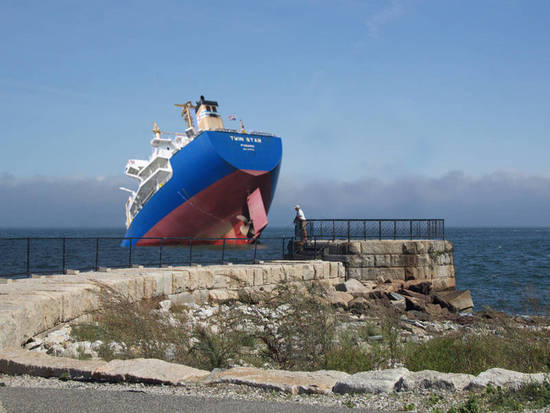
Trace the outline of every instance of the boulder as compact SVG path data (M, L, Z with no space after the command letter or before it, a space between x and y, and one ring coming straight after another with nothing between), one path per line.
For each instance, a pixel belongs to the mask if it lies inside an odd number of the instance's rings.
M461 391L468 386L475 376L467 374L453 373L445 373L429 370L423 370L425 371L412 372L402 377L400 381L396 384L396 391L414 391L428 390L432 391L436 390L453 391Z
M365 312L369 307L368 300L362 297L356 297L348 303L348 307L351 312L357 314L361 314Z
M333 306L338 307L348 308L348 304L354 297L350 294L345 292L339 291L332 291L328 293L327 297L329 301Z
M346 377L336 382L333 388L333 392L338 393L369 393L373 394L393 392L397 383L405 376L409 374L409 370L405 368L395 368L375 371L361 372Z
M427 312L426 305L426 301L418 298L410 297L405 297L405 307L406 311L412 311Z
M463 291L457 291L439 292L434 295L434 303L439 304L443 307L447 307L454 312L472 312L474 305L472 299L471 294L469 290Z
M214 371L206 381L208 383L229 383L240 384L288 393L294 394L305 393L330 393L336 382L350 375L344 372L323 370L311 372L276 370L266 370L257 368L245 367L237 367L222 371Z
M489 384L495 387L499 387L513 389L517 389L528 383L534 383L538 384L543 383L547 375L543 373L528 374L499 368L493 368L481 373L471 381L465 390L477 390L486 388Z
M370 291L370 289L366 287L359 281L356 279L352 278L343 283L339 284L335 286L336 290L346 292L353 295L355 297L367 297Z

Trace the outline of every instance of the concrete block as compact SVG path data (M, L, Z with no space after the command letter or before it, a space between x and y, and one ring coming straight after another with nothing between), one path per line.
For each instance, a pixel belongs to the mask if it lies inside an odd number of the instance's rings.
M198 273L198 287L200 288L204 288L208 289L213 288L214 282L214 276L212 272L212 271L200 269Z
M314 278L314 270L313 265L309 264L303 264L299 269L300 272L301 270L302 279L306 281L315 279Z
M389 268L378 267L374 268L361 268L361 280L375 280L379 277L383 277L385 281L386 280L405 280L405 269L401 267Z
M454 275L454 267L450 266L451 265L448 265L444 266L440 266L436 267L436 277L433 278L444 278L453 277Z
M263 276L263 272L262 268L254 268L254 286L260 286L264 285Z
M361 241L361 251L363 255L395 254L399 254L403 253L403 241L397 240L367 240L365 241Z
M320 262L315 262L313 263L314 273L314 278L315 280L324 279L324 269L325 267L323 263L323 262L318 261Z
M228 288L229 286L229 281L230 277L228 275L224 274L215 273L213 276L213 288L216 289L221 289Z
M391 265L391 255L387 254L385 255L375 255L375 267L390 267Z
M177 271L172 272L172 285L171 289L172 294L177 294L185 291L189 283L189 271L185 270Z
M66 269L65 272L66 275L76 275L80 274L80 271L79 270L71 269Z
M349 244L349 249L348 253L351 254L359 255L362 253L361 248L361 241L351 241Z

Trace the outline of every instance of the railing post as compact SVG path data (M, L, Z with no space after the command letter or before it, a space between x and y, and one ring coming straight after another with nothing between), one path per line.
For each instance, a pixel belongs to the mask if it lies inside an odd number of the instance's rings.
M347 224L347 234L348 244L350 241L350 222L348 219Z
M445 240L445 224L444 220L441 221L442 229L442 239Z
M317 239L318 238L314 237L314 258L316 261L317 257Z
M255 239L254 242L254 252L253 263L256 264L257 250L257 239Z
M380 219L378 222L379 226L378 224L379 230L379 240L383 239L382 238L382 222Z
M332 239L334 242L335 238L335 222L336 221L332 220Z
M364 240L368 239L367 238L366 232L367 234L366 227L366 221L363 221L363 226Z
M95 271L98 271L99 269L99 237L97 237L96 240L96 246L95 263Z
M221 263L222 264L224 264L225 248L226 242L226 238L223 238L222 250Z
M282 252L281 259L284 259L285 255L285 237L282 237Z
M393 239L396 240L396 222L394 219L393 224L394 229L393 232Z
M413 225L412 220L409 221L410 225L410 238L412 241L413 237Z
M193 238L189 239L189 248L190 246L189 255L189 266L193 265L192 264L192 250L193 244L192 239Z
M64 236L62 239L62 273L65 274L66 272L66 239Z
M30 272L30 238L27 238L26 241L26 273L29 277L31 275Z
M132 247L133 243L132 242L132 238L130 238L130 242L129 255L129 268L133 267L132 266Z
M159 249L159 268L162 268L162 258L163 238L160 238Z

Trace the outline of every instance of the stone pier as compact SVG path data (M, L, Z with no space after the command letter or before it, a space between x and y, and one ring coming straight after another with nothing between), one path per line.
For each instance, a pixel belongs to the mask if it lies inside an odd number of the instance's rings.
M317 240L304 243L295 242L294 248L295 252L294 257L298 259L308 259L317 258L325 261L340 262L344 265L347 279L353 278L362 281L398 281L425 280L430 282L434 291L451 290L456 288L453 254L453 247L450 241L440 240Z

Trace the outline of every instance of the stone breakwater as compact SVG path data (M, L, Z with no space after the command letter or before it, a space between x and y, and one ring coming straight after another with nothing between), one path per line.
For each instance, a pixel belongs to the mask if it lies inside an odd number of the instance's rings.
M431 282L434 290L454 289L456 285L453 252L453 247L450 241L438 240L365 240L315 240L303 244L295 242L295 256L299 259L310 259L315 257L326 261L341 262L345 268L347 278L353 278L361 281L390 280L427 280Z
M28 339L64 323L69 322L98 309L100 304L99 294L102 284L136 301L163 296L167 296L175 303L201 304L207 302L222 302L226 300L238 299L239 294L251 294L255 291L270 291L282 282L309 282L316 281L330 285L341 283L344 279L344 268L341 263L316 261L297 261L287 262L282 261L253 265L223 265L202 267L198 266L167 268L138 268L109 270L68 275L58 275L5 281L0 287L0 349L22 345Z

